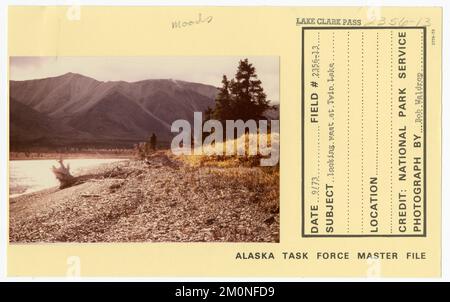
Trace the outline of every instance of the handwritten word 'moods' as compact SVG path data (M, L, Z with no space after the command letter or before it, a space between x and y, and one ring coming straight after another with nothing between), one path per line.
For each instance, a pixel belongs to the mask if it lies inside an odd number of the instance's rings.
M201 13L199 13L198 16L198 18L193 20L182 20L172 21L172 29L179 29L184 28L190 26L196 25L204 23L208 24L208 23L212 22L213 18L213 16L209 16L203 17Z

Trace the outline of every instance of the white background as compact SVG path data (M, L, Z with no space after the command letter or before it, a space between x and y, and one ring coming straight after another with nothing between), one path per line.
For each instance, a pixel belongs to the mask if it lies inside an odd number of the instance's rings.
M450 68L448 55L450 51L449 42L449 31L450 21L449 12L450 6L448 1L413 0L395 1L351 1L345 0L335 1L307 0L259 1L253 0L249 1L239 0L192 1L188 0L181 1L119 0L43 0L25 1L2 0L0 6L0 124L0 135L3 139L0 143L0 281L30 281L30 278L6 278L7 266L6 251L7 235L7 176L7 128L7 55L7 9L8 5L124 5L128 6L135 5L162 5L167 6L171 5L226 6L260 6L264 5L273 6L415 6L438 6L443 7L443 42L442 113L442 152L443 156L442 161L442 278L434 279L411 279L395 278L391 279L345 278L232 278L87 278L77 279L77 281L228 281L353 281L450 281L450 199L449 172L450 140L449 131L450 123L449 98L449 76ZM74 279L61 277L63 278L31 278L36 281L70 281Z

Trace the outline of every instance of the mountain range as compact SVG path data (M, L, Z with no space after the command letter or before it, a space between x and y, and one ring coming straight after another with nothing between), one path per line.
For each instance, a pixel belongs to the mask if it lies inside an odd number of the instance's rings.
M154 132L160 142L171 138L170 125L177 119L193 120L193 112L198 111L204 112L208 107L213 108L217 90L215 86L168 79L152 79L135 82L115 81L100 81L80 74L68 73L63 75L49 78L20 81L10 81L10 137L11 149L27 147L55 147L70 146L74 147L103 146L129 146L136 142L146 140Z

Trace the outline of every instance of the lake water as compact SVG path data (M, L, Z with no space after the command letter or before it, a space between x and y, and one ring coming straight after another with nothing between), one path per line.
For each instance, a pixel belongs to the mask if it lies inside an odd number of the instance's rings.
M23 194L29 193L57 186L59 186L59 182L55 177L52 171L52 165L58 167L59 163L55 160L10 160L10 196L13 197ZM102 164L125 160L123 159L68 159L63 161L65 165L70 164L70 168L71 174L75 175L82 169L93 167Z

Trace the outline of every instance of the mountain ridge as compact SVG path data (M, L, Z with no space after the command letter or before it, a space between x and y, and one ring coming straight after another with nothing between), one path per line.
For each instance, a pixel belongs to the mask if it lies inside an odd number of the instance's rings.
M30 124L33 119L38 119L40 124L44 121L57 124L67 130L63 136L53 126L49 125L49 131L45 136L52 139L54 143L59 141L65 145L71 145L71 141L78 142L84 139L93 144L98 140L104 142L110 140L112 144L119 138L135 142L145 140L153 131L161 138L166 140L171 137L170 128L171 123L177 119L184 119L192 121L194 111L204 111L209 107L213 107L217 88L210 85L170 79L150 79L133 82L121 81L99 81L93 78L75 73L68 73L58 76L38 79L15 81L10 79L10 100L21 104L21 110L10 111L10 121L26 121ZM23 130L10 132L12 146L25 145L31 142L30 138L34 136L41 137L43 132L33 133L35 129L19 124L14 128ZM29 118L22 119L17 115L19 111L23 115L29 115ZM25 136L23 128L29 131Z

